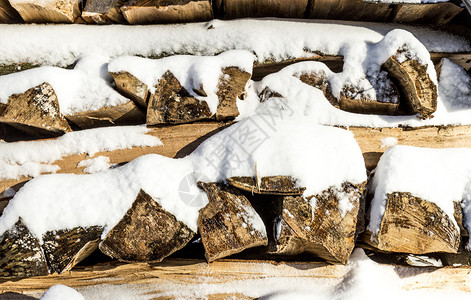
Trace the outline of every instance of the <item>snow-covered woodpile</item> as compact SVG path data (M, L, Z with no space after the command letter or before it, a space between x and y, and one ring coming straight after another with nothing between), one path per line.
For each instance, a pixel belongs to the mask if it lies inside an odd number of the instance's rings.
M416 26L385 25L376 32L362 23L334 24L280 20L212 20L216 15L230 19L251 16L343 18L342 10L384 8L374 15L382 21L413 22L429 18L442 25L463 11L453 3L434 3L414 11L415 20L402 10L415 4L376 4L360 1L313 1L229 1L41 1L0 1L0 18L25 22L154 24L205 21L196 24L139 26L29 25L0 25L0 162L0 275L11 279L68 273L84 260L99 256L101 262L159 265L178 263L179 259L205 259L209 266L226 263L226 259L322 262L352 269L333 278L356 278L369 261L365 254L383 262L424 267L469 266L471 218L471 41L463 35ZM438 19L437 10L450 12ZM1 283L0 291L8 290L8 283ZM57 287L63 295L73 292ZM68 41L65 34L78 33Z

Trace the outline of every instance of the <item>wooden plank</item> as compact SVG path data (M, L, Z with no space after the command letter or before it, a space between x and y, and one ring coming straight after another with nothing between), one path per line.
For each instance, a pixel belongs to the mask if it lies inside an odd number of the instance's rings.
M29 293L42 293L51 286L59 283L75 288L96 286L105 284L110 285L119 285L126 284L136 289L145 285L152 286L151 291L145 288L142 292L151 295L160 291L168 291L169 286L176 285L189 286L204 283L208 285L208 291L214 285L232 283L226 286L228 295L233 292L230 287L234 285L239 286L238 281L243 280L271 278L284 278L289 279L295 277L307 279L315 279L336 280L346 276L351 267L340 265L330 265L320 262L283 262L261 261L247 261L228 259L224 259L208 264L201 259L166 259L165 261L157 264L138 263L130 264L125 264L114 262L87 267L78 267L67 273L16 280L0 279L0 293L8 292ZM395 270L401 274L414 274L414 276L402 278L403 288L410 290L425 288L444 289L450 289L471 292L471 288L468 283L471 267L451 268L447 267L439 269L433 268L425 268L403 267L397 266Z

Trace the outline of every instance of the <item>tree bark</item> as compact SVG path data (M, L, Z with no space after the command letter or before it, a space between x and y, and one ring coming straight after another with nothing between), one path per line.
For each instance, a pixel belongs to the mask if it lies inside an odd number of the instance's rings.
M0 23L5 23L9 24L16 23L23 23L23 21L21 17L18 13L10 4L8 0L0 0Z
M224 0L222 1L218 1L217 6L219 8L219 12L226 18L235 18L258 17L271 17L294 18L302 18L308 6L308 0Z

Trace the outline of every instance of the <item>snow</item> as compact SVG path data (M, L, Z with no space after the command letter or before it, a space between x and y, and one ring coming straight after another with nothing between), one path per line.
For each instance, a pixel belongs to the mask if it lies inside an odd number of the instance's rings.
M65 299L70 300L85 300L85 298L78 292L74 289L67 286L60 284L56 284L58 285L54 285L48 289L44 295L39 299L42 300L61 300Z
M153 154L140 157L121 167L87 175L57 174L40 176L26 183L9 203L0 219L0 234L13 226L20 216L33 234L40 239L45 231L97 225L105 227L104 236L122 217L131 206L141 188L166 210L195 231L197 230L197 221L200 209L205 206L208 200L205 193L196 187L196 182L203 177L208 181L224 180L231 176L261 176L284 175L298 179L297 184L306 187L305 195L314 195L332 186L339 186L346 181L356 184L366 181L366 172L362 154L351 132L342 129L319 126L306 118L280 119L272 115L259 115L238 123L216 134L204 142L188 157L181 159L173 159ZM264 232L263 224L247 214L247 222L252 222L255 229ZM193 197L188 197L188 191L194 192Z
M8 143L4 142L0 144L0 179L18 179L23 176L32 177L36 177L42 173L53 172L57 172L60 168L52 163L63 158L63 157L75 154L86 154L91 157L96 153L104 151L110 151L120 149L125 149L138 146L158 146L162 144L158 138L145 134L150 130L143 126L123 126L121 127L114 127L93 129L68 133L56 139Z
M398 142L397 138L393 137L386 137L382 139L380 139L381 145L380 149L381 148L388 148L398 144Z
M80 57L96 53L113 58L120 56L131 55L147 57L159 57L174 54L214 55L229 50L246 50L256 54L258 62L273 60L279 61L284 59L304 57L310 54L319 52L331 55L339 55L347 44L360 42L375 43L381 40L385 34L395 28L406 29L416 36L431 52L462 52L471 50L470 44L463 38L425 27L390 24L310 20L292 20L244 19L228 21L214 20L210 22L172 25L136 26L33 25L0 25L0 64L10 64L19 62L46 65L65 66L71 65Z
M251 74L254 60L254 55L247 51L237 50L228 51L216 56L200 56L178 55L155 60L132 56L126 56L120 57L110 62L109 67L109 71L114 73L127 72L133 75L148 86L150 92L154 93L156 85L166 71L170 71L190 94L201 101L206 101L212 113L216 113L217 107L219 102L217 94L219 81L223 74L222 70L227 67L236 67ZM208 96L203 97L198 95L193 91L201 89L202 87Z
M471 107L471 78L462 67L447 59L444 59L442 63L440 75L440 83L438 92L439 92L441 96L449 100L446 104L447 111L469 110Z
M113 166L110 164L110 160L109 157L105 156L97 156L97 157L80 161L77 165L77 167L84 167L83 172L86 173L94 173L108 169Z
M59 108L62 115L71 115L82 112L98 110L98 109L120 105L129 102L130 100L121 95L111 87L112 79L107 70L108 62L108 58L103 56L95 54L79 58L78 62L73 70L69 70L56 67L44 67L36 68L2 76L0 76L0 103L7 103L10 96L14 94L20 94L31 88L39 85L45 82L51 84L57 96L59 103Z
M422 148L409 146L401 146L397 145L386 150L382 156L375 171L372 186L374 197L371 204L370 221L368 228L373 234L377 234L380 228L381 220L385 210L387 194L394 192L408 192L415 196L436 204L446 213L458 229L454 215L454 202L459 202L469 203L471 199L471 149L463 148L441 149ZM465 227L471 230L471 216L465 207L464 211Z

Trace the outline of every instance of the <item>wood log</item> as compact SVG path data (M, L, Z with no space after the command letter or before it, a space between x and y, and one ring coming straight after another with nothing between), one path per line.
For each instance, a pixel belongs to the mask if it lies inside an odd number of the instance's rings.
M80 7L82 0L69 0L41 1L9 0L12 7L16 9L26 23L73 23L75 19L81 15Z
M209 262L234 254L239 253L246 249L261 246L266 246L268 242L266 231L262 220L251 205L247 198L236 190L223 184L215 183L206 183L198 182L200 188L204 189L208 196L209 202L205 207L200 210L200 214L198 220L198 227L205 250L205 256Z
M149 100L149 95L148 86L144 83L131 74L127 72L121 72L117 73L109 72L113 78L116 85L116 89L126 97L133 100L136 104L142 108L147 109L147 105Z
M83 129L87 129L117 125L136 125L145 123L146 117L143 111L137 107L133 101L129 101L129 102L116 106L104 108L94 111L88 111L79 113L72 115L66 115L65 118Z
M3 109L3 112L0 116L0 123L4 123L8 124L33 135L59 135L71 131L71 129L65 118L60 114L59 103L57 97L51 85L47 83L42 84L32 88L21 94L11 95Z
M266 177L262 177L258 182L257 178L251 177L232 177L227 179L227 182L232 186L243 191L249 192L254 194L277 195L302 195L306 187L297 187L295 179L289 176L268 176Z
M15 225L0 236L0 276L9 277L26 277L48 275L48 270L47 263L38 239L28 229L21 218L19 218Z
M308 0L234 0L220 0L216 2L216 6L220 14L221 14L226 18L236 18L259 17L270 17L293 18L303 18L305 12L308 6Z
M389 115L396 115L398 111L399 107L399 103L381 102L374 100L363 98L358 99L354 99L344 93L341 93L339 101L339 108L342 110L354 113L368 114Z
M418 114L418 117L424 119L431 118L437 107L437 87L430 77L427 72L427 66L422 65L416 60L412 59L408 59L400 63L395 56L391 56L382 66L389 74L400 91L400 108L411 114Z
M435 204L405 192L395 192L387 195L387 199L386 208L383 216L378 234L374 236L371 232L367 232L363 237L363 241L380 250L390 252L398 252L416 254L424 254L436 252L457 253L460 243L460 231L445 212Z
M405 4L399 4L395 7L391 22L408 23L419 23L438 24L440 25L447 24L457 16L464 9L450 2L443 2L445 3Z
M104 228L100 226L85 227L76 227L72 229L56 230L46 232L43 236L43 242L42 246L49 268L49 273L56 273L60 274L66 271L70 271L77 264L88 256L97 249L103 229Z
M137 0L124 5L121 8L122 13L127 21L131 24L144 24L167 23L198 22L211 20L213 16L211 2L208 0Z
M340 187L332 187L320 194L305 198L301 196L287 196L283 197L282 205L281 230L275 234L277 247L273 254L290 255L296 255L302 253L310 253L322 258L329 262L346 264L354 248L357 234L357 222L365 215L359 215L365 184L357 185L345 183ZM310 199L315 198L315 207L311 206Z
M222 75L219 79L216 95L218 96L219 102L215 116L217 121L220 121L233 119L239 115L236 101L238 98L242 98L241 96L245 90L245 87L248 81L251 77L250 73L243 71L236 67L227 67L222 70Z
M106 24L117 23L122 24L126 22L120 10L121 5L127 1L123 0L105 0L107 1L99 0L87 0L81 16L87 23Z
M111 257L123 261L146 261L159 262L176 251L182 248L191 240L195 233L187 226L161 207L150 195L141 190L138 195L132 206L121 220L107 235L99 247L102 252Z
M383 22L388 21L393 12L393 5L386 3L378 3L366 2L362 0L316 0L311 4L309 17L317 19L330 19L345 20L360 21Z
M0 0L0 23L5 23L9 24L18 23L23 23L23 21L21 17L15 9L13 8L8 0Z
M168 70L162 77L156 87L156 92L150 97L149 104L147 111L147 125L173 124L193 122L200 120L209 119L212 115L208 105L205 101L201 101L191 96L187 90L183 87L175 76Z

